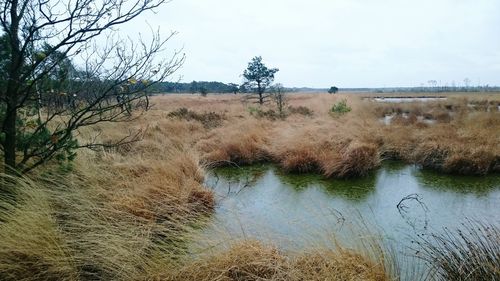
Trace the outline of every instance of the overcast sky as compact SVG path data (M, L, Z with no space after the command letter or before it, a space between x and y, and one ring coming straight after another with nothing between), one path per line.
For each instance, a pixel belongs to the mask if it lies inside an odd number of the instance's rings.
M418 86L430 80L435 80L450 84L454 81L458 85L463 84L464 78L469 78L473 85L480 84L500 85L500 0L494 0L278 0L174 0L157 9L156 14L148 13L124 28L121 32L132 33L147 29L147 24L158 28L166 34L172 30L179 32L172 40L170 48L183 48L187 58L183 68L176 74L182 76L182 81L189 82L193 80L203 81L242 82L241 74L251 58L260 54L268 66L280 68L275 80L289 86L328 87L332 85L347 87Z

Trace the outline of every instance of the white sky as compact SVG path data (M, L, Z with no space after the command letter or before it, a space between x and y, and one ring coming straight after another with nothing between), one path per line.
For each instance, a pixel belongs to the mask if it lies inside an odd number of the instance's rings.
M469 78L473 85L481 84L500 85L500 0L301 0L175 0L156 9L156 14L148 13L121 29L128 34L148 31L147 23L167 34L173 29L180 33L173 38L170 47L175 48L183 47L188 60L177 74L182 76L182 81L189 82L193 80L203 81L242 82L241 74L252 57L261 55L268 66L280 68L275 80L289 86L329 87L333 85L348 87L419 86L431 79L451 84L463 85L464 78Z

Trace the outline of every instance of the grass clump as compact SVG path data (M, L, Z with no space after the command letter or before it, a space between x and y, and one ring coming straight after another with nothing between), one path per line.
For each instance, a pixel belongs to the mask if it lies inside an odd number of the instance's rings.
M351 107L347 105L347 100L345 99L342 100L333 105L330 111L332 114L339 115L343 115L351 111L352 109Z
M368 175L368 173L380 165L381 160L379 154L378 147L372 144L368 144L356 142L351 142L348 147L343 150L340 154L340 158L333 161L327 161L322 165L323 173L326 177L347 178L362 177Z
M204 156L200 159L204 164L210 167L214 167L235 164L241 165L252 164L265 161L269 159L268 147L269 137L268 121L256 123L254 119L250 122L241 123L225 128L220 128L213 131L206 138L199 141L196 145L197 149Z
M313 116L314 112L314 111L309 108L305 106L290 106L289 105L288 110L290 113L291 114L296 114L306 116Z
M445 228L443 233L437 234L426 234L419 236L419 239L415 242L418 246L417 250L418 252L417 257L425 261L431 270L431 276L437 280L500 280L500 230L498 226L486 224L477 221L467 220L460 228L454 229Z
M248 110L249 114L258 118L264 118L273 121L278 120L282 120L291 115L296 115L309 116L307 117L313 116L314 111L304 106L289 106L285 111L285 109L281 112L271 109L264 110L260 108L254 107L249 107Z
M249 107L248 110L251 115L258 118L265 118L270 120L273 121L280 119L284 119L286 116L286 114L281 114L278 112L272 109L263 110L263 109L255 107Z
M4 176L0 178L3 188L7 185L15 185L15 193L10 196L3 191L0 196L0 280L76 280L78 275L76 264L72 257L69 245L65 242L63 234L58 227L57 220L52 214L53 210L47 194L40 190L32 188L33 183L29 181L19 180Z
M231 247L228 251L214 253L202 259L188 263L174 274L169 280L173 281L190 280L208 281L215 280L246 280L292 281L311 280L369 280L378 281L391 280L383 265L371 261L365 257L345 249L333 250L319 250L292 256L286 254L271 246L267 246L255 241L245 241Z
M213 112L198 113L194 111L188 110L185 106L174 111L170 112L167 116L171 118L175 118L182 119L188 121L194 120L202 123L204 127L208 129L218 127L222 125L224 119L225 119L223 115Z
M446 160L443 164L443 171L450 173L455 173L465 175L475 175L479 176L488 174L490 172L494 172L496 159L494 153L483 148L479 147L471 151L458 151L451 154Z

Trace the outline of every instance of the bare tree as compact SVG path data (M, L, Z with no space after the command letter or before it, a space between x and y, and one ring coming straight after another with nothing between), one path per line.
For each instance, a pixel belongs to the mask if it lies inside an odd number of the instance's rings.
M428 83L430 87L430 91L435 91L436 89L436 87L438 83L436 80L429 80Z
M177 52L167 58L160 56L173 33L162 39L158 31L153 31L151 40L124 40L115 35L116 27L132 20L141 14L164 4L166 0L0 0L0 21L3 40L9 50L2 52L6 76L0 78L5 86L0 89L0 124L1 128L0 143L6 172L26 172L51 159L72 159L75 149L83 147L91 148L114 145L132 141L138 136L136 132L115 143L99 143L96 138L88 143L78 143L77 138L81 128L103 122L117 122L130 120L134 109L146 110L149 106L147 90L152 84L164 80L179 68L184 60L184 55ZM101 44L95 43L99 37Z
M464 81L464 85L467 92L468 91L471 83L471 80L468 78L466 78L462 81Z
M270 91L272 95L272 98L276 105L279 115L280 119L286 117L286 106L288 101L285 90L283 86L283 85L279 83L273 86L272 86Z

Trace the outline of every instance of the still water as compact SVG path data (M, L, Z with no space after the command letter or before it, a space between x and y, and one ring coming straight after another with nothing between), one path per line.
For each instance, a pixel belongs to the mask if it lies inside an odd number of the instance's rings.
M500 175L492 175L484 177L473 177L445 175L423 170L411 165L389 162L370 175L361 179L339 180L325 179L318 175L310 174L287 174L272 165L259 165L236 168L222 168L212 171L206 179L206 185L214 190L217 196L217 205L215 213L203 233L209 241L222 243L228 239L252 238L270 242L286 249L299 249L310 244L319 245L329 242L332 236L346 244L357 230L352 228L361 224L372 233L399 244L405 244L413 233L430 231L438 232L444 228L458 226L465 218L478 219L494 224L500 224Z
M415 102L421 102L440 101L447 100L447 98L445 97L378 97L373 99L378 102L398 103Z

